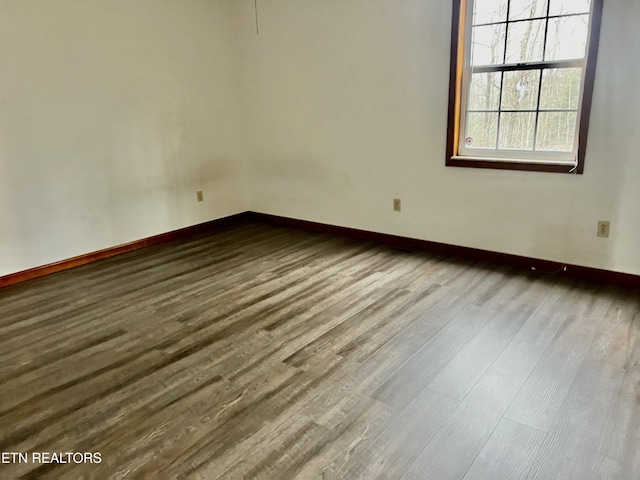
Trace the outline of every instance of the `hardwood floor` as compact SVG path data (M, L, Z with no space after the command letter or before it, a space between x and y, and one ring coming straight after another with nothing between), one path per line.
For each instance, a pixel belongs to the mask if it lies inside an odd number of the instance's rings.
M0 478L75 478L456 479L640 479L640 296L638 290L588 283L435 254L403 251L376 244L256 223L247 222L218 232L155 246L0 290L0 452L100 452L101 464L0 463Z

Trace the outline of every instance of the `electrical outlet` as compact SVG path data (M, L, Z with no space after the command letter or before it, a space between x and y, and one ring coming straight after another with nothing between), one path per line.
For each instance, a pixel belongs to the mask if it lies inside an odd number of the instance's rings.
M197 202L203 202L203 191L197 191L196 194Z
M393 210L397 212L400 212L401 210L401 199L399 198L394 198L393 201Z
M598 222L597 233L597 237L607 238L609 237L610 227L610 222L608 221L600 221Z

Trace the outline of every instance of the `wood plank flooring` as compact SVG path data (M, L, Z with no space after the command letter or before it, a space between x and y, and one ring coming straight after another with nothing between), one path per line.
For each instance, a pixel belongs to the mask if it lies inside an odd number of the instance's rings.
M0 452L100 452L100 464L0 463L0 479L154 478L249 479L640 479L640 291L590 283L435 254L404 251L382 245L246 221L219 231L155 246L0 290Z

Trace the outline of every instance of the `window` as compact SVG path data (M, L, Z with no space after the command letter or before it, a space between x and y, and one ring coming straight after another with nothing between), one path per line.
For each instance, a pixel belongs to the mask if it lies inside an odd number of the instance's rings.
M454 0L453 19L447 165L452 166L511 169L570 173L579 173L583 171L603 0Z

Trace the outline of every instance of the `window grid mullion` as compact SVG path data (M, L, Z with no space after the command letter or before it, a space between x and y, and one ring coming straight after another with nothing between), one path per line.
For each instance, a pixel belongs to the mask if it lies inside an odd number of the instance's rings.
M540 111L541 95L543 76L543 71L541 68L539 75L539 79L537 99L533 137L533 151L536 151L538 132L539 119ZM542 60L545 61L546 59L546 51L548 35L549 23L549 17L551 2L551 0L548 0L547 4L547 8L545 26L544 36L543 43L543 49Z
M584 12L582 13L576 13L564 14L550 15L538 17L527 18L512 20L507 20L496 22L488 22L477 24L472 24L472 27L478 27L496 25L504 24L509 23L518 23L530 21L549 19L566 18L578 16L582 16L589 15L589 12ZM549 12L549 5L548 10Z
M505 38L504 45L503 62L501 63L505 64L506 63L507 53L508 39L509 33L509 19L511 4L511 0L508 0L507 3L506 21L505 26Z
M501 126L502 110L503 86L504 88L504 72L501 72L500 89L500 93L498 101L498 113L497 124L495 150L499 150L499 143Z
M501 72L500 88L500 92L498 104L498 116L497 121L496 138L495 149L497 152L500 148L499 140L500 141L501 126L502 114L502 104L504 88L504 71ZM507 53L509 33L509 20L511 5L511 0L507 0L507 9L506 13L505 34L504 46L503 59L503 64L506 64Z
M537 140L538 132L538 128L540 109L539 111L541 93L542 79L542 72L541 70L539 78L538 93L537 104L535 112L535 117L533 137L533 151L536 151Z
M545 24L545 28L543 44L543 51L542 60L545 61L546 57L546 48L548 35L549 21L549 17L551 2L551 0L548 0L547 3L546 19Z

